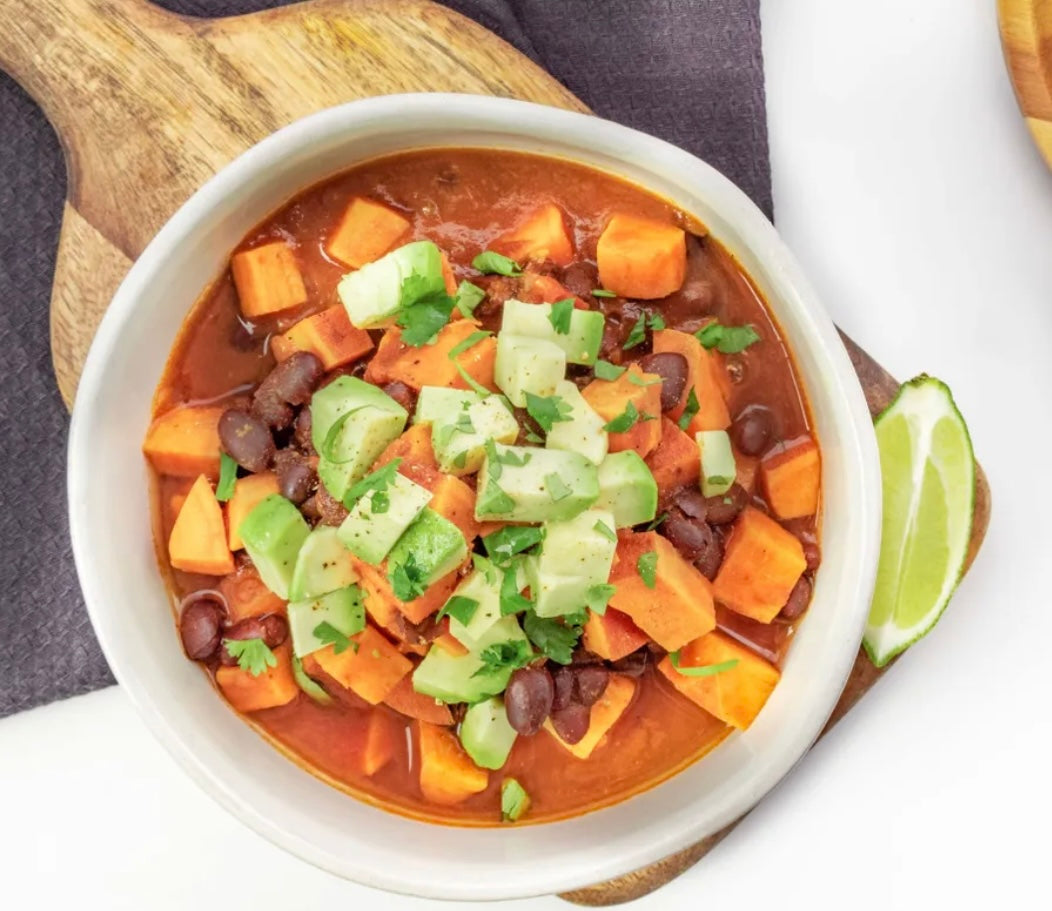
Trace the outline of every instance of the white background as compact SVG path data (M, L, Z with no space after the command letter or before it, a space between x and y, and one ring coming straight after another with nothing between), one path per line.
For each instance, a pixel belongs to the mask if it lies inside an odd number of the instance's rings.
M907 654L878 687L720 847L684 877L634 907L805 908L1047 907L1052 715L1048 708L1052 616L1047 575L1052 549L1050 458L1052 447L1052 180L1024 130L1002 62L993 3L956 0L767 0L762 4L777 221L839 324L902 379L926 370L951 384L995 493L993 519L985 548L937 631ZM231 911L332 908L425 909L437 904L366 890L310 868L249 832L196 789L148 734L119 690L112 689L0 721L0 905L7 908L186 909L204 905ZM567 908L556 898L509 904L530 909Z

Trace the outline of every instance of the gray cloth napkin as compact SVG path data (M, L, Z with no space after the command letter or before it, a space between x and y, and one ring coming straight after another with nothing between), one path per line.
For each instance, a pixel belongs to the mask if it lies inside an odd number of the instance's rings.
M65 452L68 420L52 376L48 343L48 303L66 181L59 144L41 112L13 81L0 73L0 427L4 428L0 462L0 717L114 682L85 614L70 552L65 495ZM758 0L446 0L447 5L477 20L535 59L599 114L659 136L700 155L740 185L767 213L771 209ZM165 0L160 4L179 13L206 16L231 15L281 5L280 0Z

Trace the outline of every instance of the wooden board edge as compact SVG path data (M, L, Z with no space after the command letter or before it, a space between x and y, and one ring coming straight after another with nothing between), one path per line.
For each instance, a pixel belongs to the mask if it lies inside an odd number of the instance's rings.
M998 0L998 11L1002 48L1006 64L1020 108L1036 145L1050 167L1052 167L1052 21L1044 23L1048 36L1042 36L1042 24L1038 18L1039 13L1035 0ZM1043 7L1052 19L1052 6ZM1041 45L1047 40L1047 50Z

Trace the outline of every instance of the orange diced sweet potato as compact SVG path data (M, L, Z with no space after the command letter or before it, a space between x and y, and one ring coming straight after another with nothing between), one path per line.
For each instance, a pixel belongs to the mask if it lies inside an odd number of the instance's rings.
M249 318L259 317L293 308L305 303L308 297L294 252L284 241L279 240L239 252L231 258L231 270L238 295L242 314Z
M496 353L496 341L494 337L488 337L476 343L466 350L457 355L456 360L473 380L480 385L491 391L498 391L494 377ZM464 389L471 389L471 385L459 371L452 383L453 388Z
M610 218L597 243L596 256L600 279L603 287L623 297L638 299L658 299L677 291L683 284L686 272L686 251L685 232L679 227L652 219L623 213L616 213Z
M697 338L690 334L676 330L666 329L653 333L653 353L678 353L686 359L688 367L688 377L679 404L668 412L668 416L677 422L688 404L691 388L695 393L699 406L686 431L692 438L699 431L726 429L732 422L717 377L721 367L718 357L705 349Z
M586 648L591 652L606 660L616 661L637 650L647 642L647 637L626 614L609 607L602 616L591 612L583 630L583 641Z
M629 677L618 674L612 674L601 697L591 708L588 729L583 738L575 744L566 743L555 731L549 719L545 721L544 726L557 742L577 758L588 759L612 727L622 716L631 703L636 691L635 682Z
M589 309L588 305L580 298L576 296L552 276L526 271L522 277L522 289L520 293L520 299L526 302L535 303L552 303L569 298L573 298L575 309Z
M529 215L525 221L500 236L490 244L490 248L520 263L527 260L541 261L548 260L560 266L567 266L572 262L574 253L573 243L569 234L562 211L557 205L549 203Z
M625 373L613 381L595 379L582 390L582 395L588 403L605 422L610 422L622 415L631 402L640 416L626 432L609 432L609 452L615 452L632 449L645 459L660 444L662 434L660 393L661 388L660 377L655 374L643 373L637 365L632 364ZM638 385L647 382L651 385Z
M166 475L195 478L202 473L213 480L218 480L221 448L218 432L218 422L225 408L212 406L182 406L169 411L154 420L149 429L143 447L144 452L157 472Z
M252 565L243 565L219 581L218 589L227 601L229 623L236 623L242 620L274 613L284 614L286 610L286 602L268 589L259 576L258 571Z
M469 545L479 534L479 524L474 516L476 493L471 487L459 478L449 475L441 474L432 489L433 497L428 506L456 526L461 531Z
M693 437L681 430L677 424L667 418L662 418L662 432L659 445L646 459L658 488L659 493L663 495L679 487L698 484L700 473L700 461L698 445Z
M338 304L298 322L283 334L271 337L271 349L279 363L300 350L316 354L327 371L357 360L373 349L373 343L368 331L352 326L344 307Z
M818 511L821 471L819 448L812 437L807 436L778 445L765 454L760 464L760 474L765 499L776 516L782 520L812 516Z
M381 708L375 708L370 712L366 725L365 735L361 753L361 766L364 774L371 776L378 772L392 760L399 742L404 740L404 728L386 711Z
M625 532L618 536L617 559L609 578L616 588L609 605L628 615L639 628L662 647L671 651L712 630L716 624L711 583L691 564L686 561L669 541L655 532ZM656 554L655 586L651 588L644 582L638 567L640 557L651 552Z
M430 424L413 424L387 446L373 464L371 470L375 471L397 458L402 460L399 471L406 473L407 466L417 466L429 470L425 474L438 471L438 466L433 450ZM406 475L413 480L418 480L411 474Z
M736 520L726 543L724 558L713 584L713 594L718 601L735 611L764 623L771 622L786 603L793 588L807 566L800 540L772 519L753 507L747 507Z
M233 557L227 543L225 527L221 508L208 478L201 474L191 488L175 522L169 538L169 561L174 568L187 572L211 575L224 575L234 571Z
M227 536L230 551L237 551L245 546L237 530L253 508L268 496L280 493L280 489L275 472L268 471L240 478L236 481L234 493L226 504Z
M448 726L453 725L453 718L448 706L432 697L418 692L413 688L411 675L407 675L388 693L384 701L390 707L408 717L433 724Z
M419 748L420 788L425 798L439 804L457 804L488 787L489 775L487 771L476 766L464 750L455 734L447 728L419 721L417 742Z
M402 343L400 330L396 327L389 328L385 333L364 375L366 381L380 386L393 381L401 381L415 390L427 385L466 388L454 361L449 356L451 349L478 329L478 323L472 319L459 319L449 323L440 330L433 344L415 347ZM488 338L459 354L456 359L478 382L492 386L492 359L486 353Z
M411 223L404 216L385 205L363 197L354 197L351 201L333 232L326 241L326 251L334 258L354 268L359 268L378 259L392 249L410 231Z
M447 631L441 633L433 640L433 644L436 645L448 653L457 657L465 655L469 653L469 649L460 642Z
M413 664L373 627L367 625L363 631L351 637L358 645L358 649L348 648L336 655L332 645L312 653L317 663L330 677L371 704L382 702L401 679L411 672Z
M285 644L273 650L277 663L275 667L267 667L258 677L238 666L220 666L216 671L215 679L228 702L238 711L247 713L284 705L296 698L300 691L292 674L290 645Z
M458 582L458 570L453 571L433 583L422 596L405 603L396 597L387 576L386 561L375 568L359 560L354 562L360 576L359 583L366 593L365 608L380 626L396 631L398 624L395 612L399 612L411 623L420 623L443 606Z
M689 643L680 650L679 663L681 668L710 666L732 661L738 661L732 668L706 676L688 676L677 671L667 656L659 663L659 669L682 694L725 723L739 729L748 728L763 707L780 678L778 669L728 636L714 631Z

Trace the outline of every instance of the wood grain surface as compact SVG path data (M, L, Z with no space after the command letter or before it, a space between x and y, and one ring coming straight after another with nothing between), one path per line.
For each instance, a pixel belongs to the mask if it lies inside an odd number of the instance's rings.
M41 104L59 135L66 157L69 181L51 303L52 351L58 385L68 405L98 321L133 260L177 207L224 164L275 129L316 110L357 98L407 91L456 91L515 97L582 111L587 108L555 80L500 39L473 22L426 0L321 0L235 18L212 20L179 17L137 0L0 0L0 64ZM628 901L658 888L698 861L732 829L733 825L682 852L638 872L562 896L583 905L608 905ZM885 407L899 386L867 353L844 337L874 415ZM861 653L829 724L834 725L882 675ZM989 516L989 488L980 469L970 560L979 549ZM1036 50L1022 68L1032 82L1044 78ZM1033 109L1035 121L1052 121L1052 107L1046 100ZM1002 0L1002 11L1044 4ZM1029 35L1025 24L1016 25L1019 35Z
M999 0L1000 29L1005 57L1022 113L1038 147L1051 168L1052 166L1052 0Z

